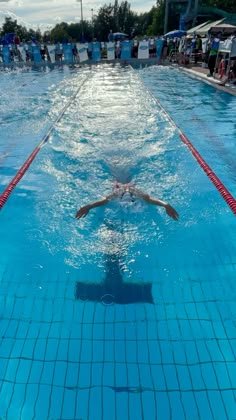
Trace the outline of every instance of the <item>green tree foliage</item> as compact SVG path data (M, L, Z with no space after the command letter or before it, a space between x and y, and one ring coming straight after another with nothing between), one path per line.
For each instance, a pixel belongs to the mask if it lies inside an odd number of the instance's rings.
M80 23L76 23L68 24L66 22L62 22L58 24L49 32L45 33L46 39L50 39L50 41L55 42L72 41L76 42L77 41L81 41L83 37L83 32L88 40L92 40L92 33L93 31L92 24L86 21L83 21L83 28L81 22Z
M111 4L102 6L99 10L98 15L94 19L94 32L97 38L101 40L106 41L110 30L114 32L121 32L125 33L130 36L134 30L137 22L137 15L131 11L130 4L126 1L122 1L120 5L118 4L118 0L115 0L114 6Z
M236 0L201 0L200 3L203 6L209 6L218 8L230 13L236 13Z
M33 39L56 42L66 40L81 41L83 36L86 41L91 41L94 37L101 41L107 41L110 30L114 32L125 32L129 37L149 35L149 36L163 34L164 27L165 5L165 0L156 0L156 4L149 12L138 14L132 11L130 4L127 0L122 0L120 4L118 0L114 0L114 4L110 3L102 6L94 17L92 22L84 20L82 26L81 22L69 24L65 22L58 24L50 31L45 32L43 36L39 31L29 30L19 24L10 17L6 17L1 30L0 35L8 33L17 33L21 40L27 41ZM218 8L230 13L236 13L236 0L199 0L199 6L204 6ZM178 27L180 10L178 8L185 6L182 2L174 4L173 11L170 6L169 26L173 29Z
M110 4L109 5L105 5L100 8L97 16L93 19L95 37L100 40L105 41L107 41L107 37L110 30L111 29L116 28L116 26L114 14L115 7Z
M2 33L15 33L18 29L17 20L13 20L11 17L7 17L6 16L5 21L2 27Z
M154 35L163 34L164 26L164 15L165 13L164 0L163 3L159 4L155 7L153 7L149 13L148 26L147 31L147 35L151 36Z
M118 30L128 34L129 36L131 32L131 28L134 26L135 22L135 14L131 11L130 4L126 1L122 1L119 7L118 6L117 14Z
M62 23L56 24L56 25L51 31L51 40L55 42L61 42L66 39L68 38L68 29L69 25L65 22L60 22Z
M20 25L17 24L17 20L14 20L10 17L6 17L1 30L0 33L1 36L5 34L13 33L17 34L20 38L21 41L28 41L34 39L39 40L43 37L42 36L41 32L38 30L36 31L32 29L27 30L24 26Z

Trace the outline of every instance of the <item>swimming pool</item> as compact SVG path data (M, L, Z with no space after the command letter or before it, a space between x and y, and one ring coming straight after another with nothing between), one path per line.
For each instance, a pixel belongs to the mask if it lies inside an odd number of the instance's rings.
M1 211L1 278L0 417L8 419L115 419L236 420L235 395L236 390L235 277L235 217L214 186L180 140L177 131L168 121L156 102L156 97L235 197L235 98L193 79L173 69L159 66L136 71L116 65L99 65L91 68L55 70L51 72L3 74L0 80L1 95L0 110L2 129L0 156L1 190L5 188L27 157L40 141L69 99L79 89L78 94L29 169ZM141 189L174 205L180 214L180 222L174 222L159 208L140 204L136 208L126 212L115 203L91 211L86 218L76 221L74 215L79 207L110 193L116 180L132 180ZM114 287L109 290L109 279Z

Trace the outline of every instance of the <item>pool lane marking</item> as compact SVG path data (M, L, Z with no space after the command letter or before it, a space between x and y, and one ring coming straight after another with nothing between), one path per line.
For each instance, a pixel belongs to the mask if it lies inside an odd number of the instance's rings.
M214 185L222 197L228 205L234 214L236 215L236 201L232 195L229 191L221 181L216 174L203 158L187 137L181 130L159 101L150 90L146 85L139 75L137 74L133 68L132 69L136 75L152 98L153 98L160 108L165 115L168 120L175 129L177 129L179 136L181 140L188 148L200 166Z
M81 84L74 94L73 94L56 119L51 125L48 131L39 144L33 151L29 156L13 178L0 196L0 211L10 196L13 191L24 175L39 152L44 145L45 145L49 138L55 126L61 119L65 113L68 108L74 100L82 87L87 80L90 76L90 73Z

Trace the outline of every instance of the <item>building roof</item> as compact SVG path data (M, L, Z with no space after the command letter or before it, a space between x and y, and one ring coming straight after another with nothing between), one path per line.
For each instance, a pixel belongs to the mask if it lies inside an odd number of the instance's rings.
M219 24L223 23L225 19L226 18L224 18L213 22L211 22L205 25L195 32L200 35L205 35L209 32L211 28L217 26Z
M210 30L210 32L214 34L219 32L220 31L224 34L231 34L235 32L236 32L236 26L231 24L226 23L222 23L211 27Z
M209 20L196 26L192 28L191 28L187 31L187 35L191 35L192 34L197 33L198 30L209 23L210 22Z

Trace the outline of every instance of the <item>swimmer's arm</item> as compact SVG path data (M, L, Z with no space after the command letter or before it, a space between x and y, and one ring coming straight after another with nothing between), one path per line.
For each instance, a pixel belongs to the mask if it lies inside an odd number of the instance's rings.
M102 206L108 203L115 195L114 192L103 199L100 200L90 204L84 206L80 208L77 212L75 216L76 219L78 219L82 217L85 217L91 209Z
M175 220L178 220L179 216L177 212L170 204L166 202L152 197L140 190L136 189L134 191L136 195L137 196L141 198L145 201L150 204L157 205L165 208L166 212L169 216Z

